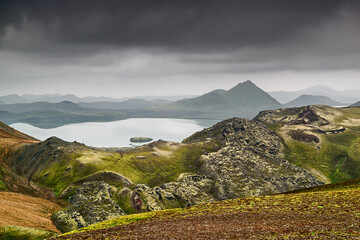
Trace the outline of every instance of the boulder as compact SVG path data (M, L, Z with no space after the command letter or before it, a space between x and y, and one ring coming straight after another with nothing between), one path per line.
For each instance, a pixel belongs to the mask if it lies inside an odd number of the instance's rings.
M125 213L113 199L117 189L102 181L93 181L89 182L85 182L77 189L75 194L69 198L69 207L56 213L52 216L52 220L59 230L65 232L73 230L109 219L125 215Z

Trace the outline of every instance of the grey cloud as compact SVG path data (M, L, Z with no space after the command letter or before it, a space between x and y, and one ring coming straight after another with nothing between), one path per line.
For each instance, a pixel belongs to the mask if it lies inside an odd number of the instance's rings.
M50 40L58 44L83 44L106 45L133 47L164 47L186 49L202 49L207 51L252 45L264 45L279 44L295 36L305 28L319 25L324 21L333 18L338 10L346 4L354 4L354 1L326 0L301 0L273 0L269 1L259 0L176 0L138 0L126 1L108 0L104 1L92 0L74 0L50 1L46 0L28 1L13 0L9 6L4 0L0 8L0 15L6 13L3 17L1 27L3 33L6 26L13 26L19 29L26 24L32 24L42 29Z
M358 83L360 56L360 1L356 0L30 0L0 0L0 83L2 92L20 88L23 83L40 83L31 85L34 92L39 89L35 86L40 85L44 90L73 89L67 86L75 83L81 89L87 89L91 85L99 84L103 89L103 96L108 91L117 91L116 86L127 87L133 84L147 84L146 89L150 89L157 82L162 86L185 88L186 84L177 85L182 81L188 81L192 85L203 86L203 82L213 83L212 87L222 87L216 83L217 79L226 79L229 87L237 81L249 79L256 80L250 76L256 76L263 81L286 82L289 77L301 82L302 78L293 76L299 72L308 78L307 72L317 72L316 77L324 82L331 76L340 77L348 71L347 82ZM285 76L282 72L292 72ZM114 87L106 88L106 84Z

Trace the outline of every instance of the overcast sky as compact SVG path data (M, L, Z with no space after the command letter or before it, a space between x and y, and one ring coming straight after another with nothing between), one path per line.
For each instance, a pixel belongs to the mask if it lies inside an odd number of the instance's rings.
M0 95L19 94L71 93L80 96L97 96L124 97L144 95L164 95L201 94L217 88L229 89L238 83L249 79L265 90L295 90L321 84L340 89L360 88L360 1L355 0L154 0L24 0L0 0Z

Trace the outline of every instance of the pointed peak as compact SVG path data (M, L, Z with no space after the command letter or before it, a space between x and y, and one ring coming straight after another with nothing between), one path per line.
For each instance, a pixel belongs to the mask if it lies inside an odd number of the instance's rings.
M244 84L251 84L256 85L250 80L246 80L246 81L242 83Z
M251 80L247 80L245 81L240 83L235 86L234 88L238 86L256 86Z
M235 86L229 90L227 91L231 92L235 90L236 89L252 88L261 89L255 85L252 81L248 80L245 81L240 83Z

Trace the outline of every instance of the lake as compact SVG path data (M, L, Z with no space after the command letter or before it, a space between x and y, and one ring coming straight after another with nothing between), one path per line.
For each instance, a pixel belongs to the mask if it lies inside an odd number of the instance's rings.
M130 140L131 137L150 137L155 141L160 139L170 141L180 142L185 138L198 131L211 126L219 121L216 120L204 120L182 119L154 118L134 118L111 122L89 122L72 124L50 129L46 129L38 128L28 124L20 123L11 124L10 126L24 133L41 140L45 140L50 137L55 136L69 142L76 141L94 147L129 147L131 143ZM132 144L137 146L140 144Z

